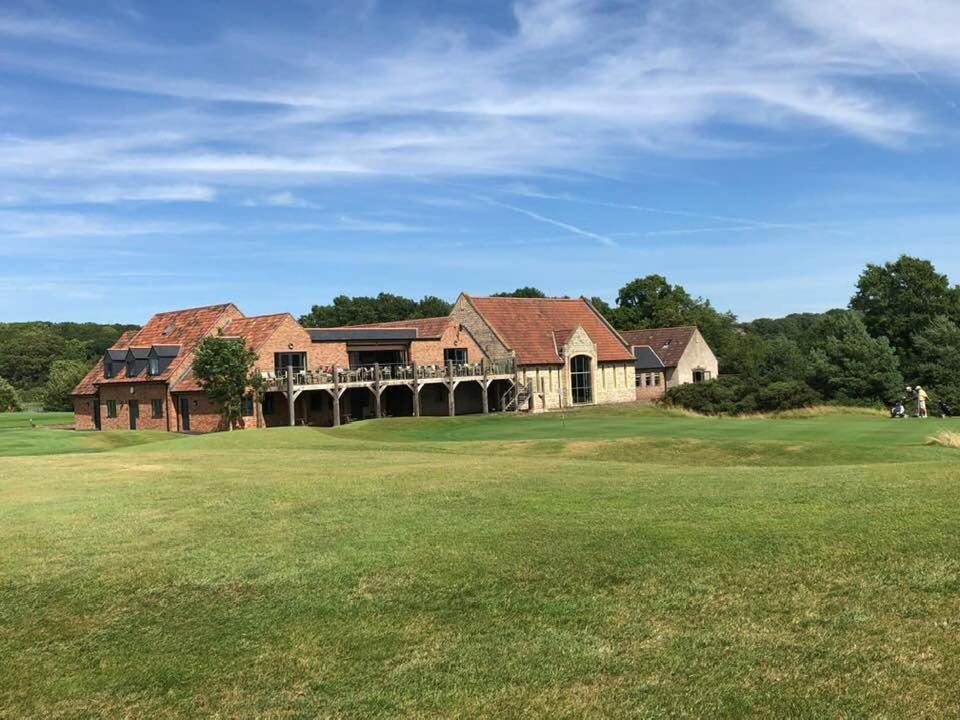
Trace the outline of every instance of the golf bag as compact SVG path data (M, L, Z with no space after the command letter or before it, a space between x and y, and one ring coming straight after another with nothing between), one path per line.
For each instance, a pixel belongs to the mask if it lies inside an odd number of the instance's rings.
M954 411L952 407L942 400L938 402L938 413L941 418L953 417Z
M896 419L907 418L907 412L904 399L899 399L891 406L890 411L891 418Z

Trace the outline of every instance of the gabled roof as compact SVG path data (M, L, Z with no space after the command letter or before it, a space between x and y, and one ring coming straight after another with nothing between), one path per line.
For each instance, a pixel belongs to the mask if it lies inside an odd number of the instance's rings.
M550 298L475 297L464 294L466 299L515 355L520 365L559 364L565 362L558 353L575 328L581 327L597 346L598 360L602 362L633 361L633 354L616 332L585 299Z
M232 320L223 330L223 337L239 337L244 339L248 347L254 350L260 348L287 319L295 321L289 313L279 313L275 314L240 318Z
M103 379L104 365L101 358L73 390L72 395L93 395L97 392L95 383ZM111 359L122 363L126 357L129 340L137 334L137 330L130 330L122 333L107 352Z
M221 304L160 313L153 316L142 329L123 334L107 353L112 359L120 361L125 359L129 350L136 359L146 359L153 346L180 346L181 350L159 375L153 376L142 374L131 378L127 378L125 367L112 378L104 378L102 360L74 389L74 395L94 394L96 385L130 382L163 382L177 376L188 361L195 346L206 336L211 334L231 315L240 315L240 311L231 303Z
M680 326L682 327L646 329L622 332L623 337L633 346L649 346L659 357L663 363L664 367L676 367L690 342L697 330L696 326Z
M642 370L663 369L665 366L661 359L651 347L644 345L644 346L634 346L635 362L635 367Z
M330 329L346 330L367 329L409 329L416 330L416 339L435 339L440 338L449 326L455 321L449 316L437 317L356 325Z

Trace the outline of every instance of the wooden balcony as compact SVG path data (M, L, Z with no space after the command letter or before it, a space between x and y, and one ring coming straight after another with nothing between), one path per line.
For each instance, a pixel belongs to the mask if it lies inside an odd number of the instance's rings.
M514 359L502 361L486 361L479 363L436 365L401 364L385 365L368 365L348 368L333 366L311 370L295 370L292 366L281 372L264 373L265 391L282 393L288 401L290 426L295 424L294 402L302 392L321 391L329 393L333 399L334 414L333 421L335 426L341 423L340 399L346 391L356 388L367 388L373 394L376 417L381 417L381 400L384 390L390 387L403 386L409 388L413 394L414 416L420 415L419 389L428 384L444 384L448 389L449 415L455 415L455 389L462 382L477 382L483 390L483 413L488 412L486 391L492 382L499 380L509 381L515 387L517 380L517 367Z

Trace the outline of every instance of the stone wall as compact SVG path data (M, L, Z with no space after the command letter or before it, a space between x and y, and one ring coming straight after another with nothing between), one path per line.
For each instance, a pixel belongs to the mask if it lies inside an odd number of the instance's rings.
M670 387L693 382L693 371L698 370L705 370L709 375L709 379L715 379L718 375L718 362L715 355L700 332L695 331L676 368L670 379Z
M507 349L483 318L479 314L465 297L461 296L456 302L451 312L451 318L464 326L486 353L487 357L492 360L501 360L508 359L514 356L513 352Z

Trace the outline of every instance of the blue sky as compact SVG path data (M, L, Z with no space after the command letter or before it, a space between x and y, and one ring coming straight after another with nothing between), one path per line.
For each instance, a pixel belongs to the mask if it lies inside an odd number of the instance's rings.
M941 271L960 281L960 4L953 0L768 0L580 0L197 2L7 0L0 10L0 320L48 319L140 322L157 310L231 300L246 312L303 311L338 294L394 292L410 296L480 294L532 284L552 294L614 296L632 278L656 272L746 319L845 305L861 267L908 253L931 258Z

